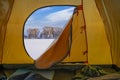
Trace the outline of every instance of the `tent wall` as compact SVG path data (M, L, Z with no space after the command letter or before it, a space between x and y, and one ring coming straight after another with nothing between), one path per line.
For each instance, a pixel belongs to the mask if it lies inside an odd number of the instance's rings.
M24 24L28 16L35 10L41 7L52 5L78 5L80 4L80 0L53 0L55 1L47 0L15 0L14 3L10 17L9 21L8 21L6 33L4 47L3 54L3 58L2 63L5 64L19 64L28 63L32 64L34 62L27 54L24 47L23 40L23 34ZM87 30L88 44L88 60L90 64L112 64L111 58L110 49L107 38L105 32L103 23L101 18L96 7L94 0L84 0L84 8L86 23ZM79 56L79 54L74 54L77 56Z
M80 0L73 1L65 0L53 0L55 1L47 0L35 0L37 1L33 0L15 0L14 3L11 15L9 21L7 25L7 29L5 39L4 49L3 54L4 54L3 57L2 63L5 64L17 64L30 63L32 64L34 62L27 54L24 48L23 41L23 27L26 20L29 15L35 10L41 7L52 5L76 5L80 4Z
M87 62L88 60L88 49L86 48L88 48L86 36L85 33L86 35L85 26L86 28L85 24L86 26L84 19L83 9L82 9L80 5L78 11L74 12L74 15L73 16L71 28L72 28L71 43L71 47L69 55L67 58L65 58L64 62Z
M113 64L114 64L120 67L120 58L119 60L120 56L120 4L119 6L120 0L96 0L97 6L99 10L105 24L105 27L106 31L109 41L111 49L112 54L112 58Z
M107 38L104 28L104 25L100 15L98 11L94 0L84 0L84 10L86 22L87 31L88 43L88 60L90 64L112 64L111 57L110 49Z
M3 51L3 48L5 36L6 31L7 23L8 22L11 11L13 3L13 0L8 0L10 1L6 0L0 0L0 63L1 65L3 54L2 55Z
M98 65L107 65L112 64L111 56L110 47L108 43L107 37L106 34L104 25L101 17L98 11L94 0L83 0L83 8L85 16L86 26L87 35L88 43L88 60L89 64ZM69 62L72 59L74 62L74 59L78 58L79 60L79 57L83 57L78 54L80 53L75 54L77 53L72 53L72 55L71 53L72 57L70 57L69 56L64 60ZM78 34L77 36L79 36ZM78 43L79 45L79 42Z

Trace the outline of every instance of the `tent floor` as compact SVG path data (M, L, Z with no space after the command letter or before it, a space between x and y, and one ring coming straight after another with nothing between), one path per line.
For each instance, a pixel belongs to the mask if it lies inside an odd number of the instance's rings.
M114 65L112 66L100 66L102 69L103 70L111 74L101 76L99 77L91 77L87 78L85 77L81 77L84 79L79 79L75 78L77 79L73 78L76 76L76 72L80 72L81 70L84 66L79 66L79 69L77 65L76 68L72 69L72 67L67 68L66 66L66 69L64 65L64 68L61 68L59 65L59 68L57 68L46 70L42 70L30 69L28 66L28 68L26 67L22 68L24 67L17 69L6 69L2 67L1 66L0 73L0 80L2 80L2 77L3 78L9 78L8 80L13 80L11 79L16 80L22 80L18 78L20 77L21 79L21 76L29 76L31 77L29 77L26 79L24 80L29 80L33 78L36 80L111 80L112 79L108 79L111 78L115 80L120 80L120 69L118 68ZM43 78L45 77L41 77L41 75L36 74L39 73L42 72L42 74L43 74L47 75L46 74L51 78L48 79ZM39 79L38 79L36 79L36 75L37 76L37 78L38 78L39 75ZM19 74L21 75L17 75L17 77L14 75ZM21 71L21 72L18 71L22 70ZM10 78L11 76L13 78ZM30 75L32 75L32 78L31 76ZM7 79L3 79L4 80L5 80ZM34 77L33 75L34 73ZM79 76L78 78L80 78ZM16 77L13 77L14 76ZM15 79L16 78L18 79Z

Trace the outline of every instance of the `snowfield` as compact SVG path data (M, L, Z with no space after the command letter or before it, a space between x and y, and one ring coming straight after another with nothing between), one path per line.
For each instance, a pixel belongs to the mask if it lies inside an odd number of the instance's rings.
M55 39L24 39L24 43L26 50L29 55L30 56L35 60L38 58L47 50L54 40Z

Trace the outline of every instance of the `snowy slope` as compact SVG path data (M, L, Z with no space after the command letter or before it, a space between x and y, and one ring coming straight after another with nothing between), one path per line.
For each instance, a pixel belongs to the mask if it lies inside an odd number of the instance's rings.
M41 56L48 48L50 45L54 40L55 39L24 39L24 43L26 50L29 55L30 56L35 60Z

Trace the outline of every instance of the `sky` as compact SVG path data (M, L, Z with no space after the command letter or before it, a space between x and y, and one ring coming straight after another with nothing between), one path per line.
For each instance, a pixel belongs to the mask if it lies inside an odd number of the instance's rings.
M71 17L73 13L75 7L71 6L53 6L49 7L45 7L38 9L31 14L26 21L24 28L25 33L27 29L30 28L39 28L40 29L44 27L45 26L60 27L64 28L64 27L67 23Z

